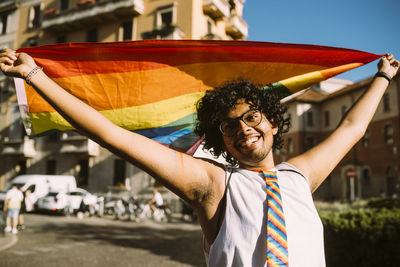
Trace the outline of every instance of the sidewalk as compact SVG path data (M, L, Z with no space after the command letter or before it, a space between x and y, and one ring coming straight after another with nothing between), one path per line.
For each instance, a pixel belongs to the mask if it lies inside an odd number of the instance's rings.
M1 233L0 236L0 252L7 249L11 247L17 243L18 239L17 235L9 233Z

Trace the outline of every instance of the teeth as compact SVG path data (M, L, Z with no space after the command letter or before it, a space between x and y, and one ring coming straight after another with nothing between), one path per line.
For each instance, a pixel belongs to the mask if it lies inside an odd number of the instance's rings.
M253 137L248 139L240 145L243 146L241 147L248 145L249 145L257 141L258 139L258 137Z

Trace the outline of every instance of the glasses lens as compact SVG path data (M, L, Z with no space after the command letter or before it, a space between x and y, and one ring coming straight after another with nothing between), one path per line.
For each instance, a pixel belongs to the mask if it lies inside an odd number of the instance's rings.
M247 125L252 127L256 126L261 122L262 116L260 111L256 110L251 110L244 114L243 115L243 120Z
M231 136L236 132L237 126L237 121L235 120L226 120L221 123L221 130L224 135Z
M262 113L258 110L250 110L245 113L239 118L233 119L228 119L223 121L220 126L221 133L227 136L234 136L238 128L239 120L242 120L247 126L254 127L261 123L262 117Z

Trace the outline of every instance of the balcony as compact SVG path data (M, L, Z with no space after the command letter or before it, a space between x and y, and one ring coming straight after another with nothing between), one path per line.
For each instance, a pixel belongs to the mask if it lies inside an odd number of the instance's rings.
M6 11L10 10L15 9L17 8L21 1L22 0L5 0L7 1L2 0L0 4L0 12Z
M76 134L72 134L72 136L69 132L68 134L64 133L61 138L60 140L62 143L60 151L61 153L70 154L83 154L89 156L98 156L99 154L99 145L93 141L83 136Z
M231 17L230 17L226 24L226 28L225 29L227 34L231 36L234 39L243 39L247 38L248 34L248 28L247 24L241 17L237 16L233 16Z
M147 39L166 39L181 40L184 36L184 32L177 26L172 25L168 25L159 29L154 29L153 31L145 32L142 33L142 39L146 40Z
M17 139L13 140L5 139L3 142L3 149L1 153L4 156L17 156L27 158L33 158L36 154L35 146L35 142L33 139L29 139L28 136L25 136L24 139Z
M43 19L42 26L43 30L56 31L66 31L86 28L91 25L94 26L109 21L119 21L125 17L126 18L137 15L142 14L144 10L143 0L120 0L106 1L108 0L90 1L84 0L78 3L77 7L65 11L59 12L56 10L48 11Z
M224 17L229 17L230 13L230 6L227 0L203 0L203 12L207 15L216 20L220 19Z

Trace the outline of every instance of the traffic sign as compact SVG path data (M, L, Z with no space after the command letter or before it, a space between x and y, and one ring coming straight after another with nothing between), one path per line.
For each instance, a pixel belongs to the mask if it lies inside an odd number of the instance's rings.
M351 178L355 178L356 174L356 171L353 169L348 169L346 173L348 178L353 179Z

